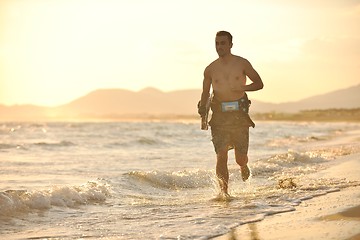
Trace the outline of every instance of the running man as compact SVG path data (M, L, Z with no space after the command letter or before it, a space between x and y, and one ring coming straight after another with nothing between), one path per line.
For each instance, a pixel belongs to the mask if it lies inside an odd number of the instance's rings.
M214 95L211 103L212 117L209 123L211 128L212 140L217 157L216 168L216 173L222 193L228 195L228 189L229 175L227 163L228 163L228 151L234 148L236 162L240 167L243 181L246 181L250 175L250 171L247 165L248 161L249 131L250 126L255 127L248 114L250 103L247 97L246 91L256 91L263 88L263 83L259 75L247 59L232 54L231 49L233 45L232 40L232 36L229 32L223 31L218 31L215 40L217 54L220 56L207 67L204 72L203 89L200 101L198 107L198 111L201 116L206 115L206 103L210 95L210 89L212 85ZM251 80L251 84L246 83L247 77Z

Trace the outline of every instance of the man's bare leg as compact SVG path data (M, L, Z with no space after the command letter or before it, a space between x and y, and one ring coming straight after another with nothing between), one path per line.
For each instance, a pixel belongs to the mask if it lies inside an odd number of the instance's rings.
M247 165L248 161L248 157L247 154L241 153L235 150L235 156L237 164L239 165L241 169L241 173L243 181L245 181L249 178L250 174L250 171Z
M217 154L216 173L219 182L220 188L222 193L227 194L228 194L228 187L229 175L227 163L228 161L228 151L226 150L222 150L224 151L219 151Z

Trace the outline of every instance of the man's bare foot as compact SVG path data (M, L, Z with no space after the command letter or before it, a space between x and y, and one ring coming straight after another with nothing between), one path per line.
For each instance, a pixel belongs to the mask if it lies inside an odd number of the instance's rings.
M227 200L225 199L230 199L231 197L229 193L225 192L221 192L219 195L222 199Z
M227 182L223 181L225 180L219 179L218 178L219 185L221 192L222 193L223 193L227 194L228 192L228 186Z
M235 198L230 195L230 194L222 192L219 192L217 196L212 199L213 201L222 202L229 202L233 200Z
M250 171L247 165L243 166L241 166L241 172L242 180L245 181L249 178L250 175Z

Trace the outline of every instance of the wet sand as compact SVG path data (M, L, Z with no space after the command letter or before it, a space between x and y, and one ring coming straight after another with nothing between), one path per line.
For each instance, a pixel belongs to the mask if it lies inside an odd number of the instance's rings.
M333 239L340 240L360 240L360 186L356 186L343 189L337 192L330 193L307 200L304 200L300 205L296 207L296 211L284 213L266 217L263 221L242 225L234 229L226 235L214 238L217 240L234 240L238 239L245 240L257 240L296 239L310 240L308 239L325 240ZM316 174L317 177L338 178L345 178L349 181L360 181L360 153L337 158L331 167Z

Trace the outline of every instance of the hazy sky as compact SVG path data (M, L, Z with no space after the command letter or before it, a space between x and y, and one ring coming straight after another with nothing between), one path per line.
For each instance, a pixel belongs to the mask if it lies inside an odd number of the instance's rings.
M265 84L265 89L249 95L254 99L272 102L292 101L327 92L360 84L360 0L354 0L225 0L219 1L203 0L14 0L0 0L0 104L10 105L27 103L41 105L54 106L66 103L98 88L120 88L138 91L149 86L165 91L181 89L201 89L204 68L217 57L214 45L215 33L219 30L226 30L232 32L234 45L232 52L248 59L259 73Z

